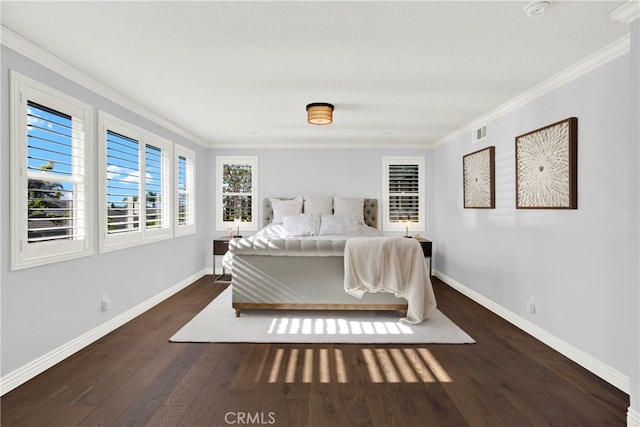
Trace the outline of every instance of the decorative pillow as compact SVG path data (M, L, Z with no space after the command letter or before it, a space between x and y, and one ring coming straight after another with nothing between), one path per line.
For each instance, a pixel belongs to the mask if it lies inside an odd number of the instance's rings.
M344 198L333 195L333 206L335 215L340 215L351 214L355 215L359 223L364 224L364 198Z
M323 215L331 215L333 212L333 205L332 207L333 200L331 196L304 196L304 201L303 212L305 213Z
M322 215L320 223L319 235L358 235L358 225L356 216L352 214L344 214L342 215Z
M297 198L289 200L285 200L273 198L269 199L274 213L272 223L276 224L283 223L283 217L288 215L292 215L301 214L302 212L303 201L302 196L298 196Z
M283 226L286 234L290 236L311 236L318 235L320 224L320 216L316 214L298 214L296 215L288 215L283 217Z

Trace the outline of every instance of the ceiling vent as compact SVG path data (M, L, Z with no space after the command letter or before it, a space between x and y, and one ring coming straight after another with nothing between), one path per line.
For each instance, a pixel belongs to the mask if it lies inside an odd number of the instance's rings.
M483 139L486 138L487 134L487 129L486 125L483 126L474 130L473 135L473 141L474 143Z

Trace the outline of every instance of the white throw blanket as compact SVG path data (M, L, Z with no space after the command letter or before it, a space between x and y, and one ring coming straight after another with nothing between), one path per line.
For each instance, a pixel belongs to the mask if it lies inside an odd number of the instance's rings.
M407 300L408 304L407 316L401 320L407 323L414 324L420 323L431 315L435 311L436 301L422 249L418 241L412 238L396 237L357 237L347 240L344 256L344 288L347 293L360 298L366 292L390 292Z

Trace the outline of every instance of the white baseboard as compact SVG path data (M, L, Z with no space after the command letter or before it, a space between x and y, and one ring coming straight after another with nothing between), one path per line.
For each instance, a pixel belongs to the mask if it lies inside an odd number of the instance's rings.
M162 292L91 330L53 350L0 378L0 396L5 394L41 373L85 347L99 339L138 316L186 287L205 275L207 271L203 269L186 278Z
M627 426L630 427L639 427L640 425L640 413L634 410L630 407L628 408L627 417Z
M585 352L571 345L531 322L519 316L444 274L435 270L435 276L450 286L463 294L547 345L619 389L625 393L630 394L630 378L626 375L619 371L598 360Z

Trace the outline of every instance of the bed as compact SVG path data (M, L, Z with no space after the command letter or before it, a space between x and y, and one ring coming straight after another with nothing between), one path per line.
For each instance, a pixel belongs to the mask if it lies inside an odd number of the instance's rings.
M238 318L243 310L254 309L354 310L397 310L407 313L407 300L388 290L377 292L345 292L345 250L350 239L382 239L382 234L377 228L378 203L376 199L343 199L336 196L328 196L324 198L265 199L263 208L265 225L256 235L245 238L237 238L230 241L229 251L223 259L223 265L232 271L232 304ZM429 292L435 306L435 302L427 272ZM422 264L427 268L422 257Z

